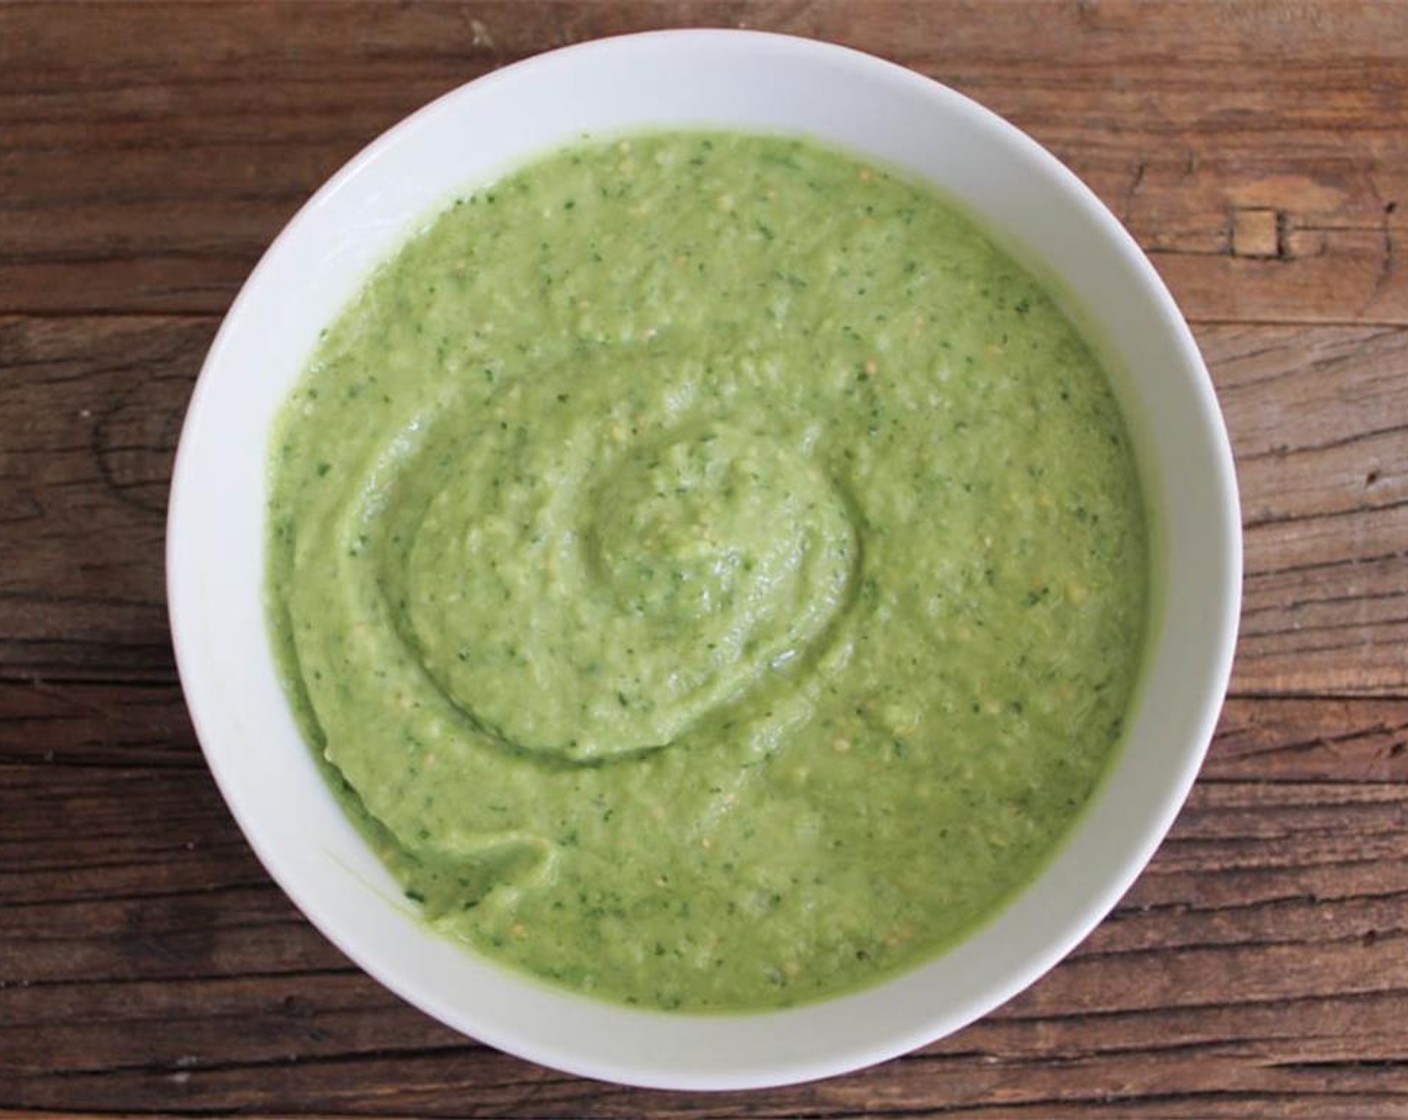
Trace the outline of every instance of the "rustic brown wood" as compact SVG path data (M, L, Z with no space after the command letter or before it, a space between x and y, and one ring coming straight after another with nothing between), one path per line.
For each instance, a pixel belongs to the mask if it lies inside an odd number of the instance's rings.
M1232 251L1235 256L1246 257L1274 258L1285 254L1285 243L1281 227L1283 220L1279 211L1268 208L1253 208L1249 207L1232 210Z
M1199 339L1215 379L1232 438L1242 493L1246 573L1241 638L1233 685L1235 692L1405 694L1408 690L1408 362L1408 333L1398 328L1345 328L1239 327L1200 328Z
M21 726L57 722L64 729L0 761L0 1085L23 1107L161 1107L451 1115L464 1111L467 1090L489 1115L850 1115L998 1103L1015 1115L1061 1115L1062 1106L1107 1101L1119 1115L1368 1115L1408 1103L1408 1084L1394 1074L1408 1058L1408 1037L1400 1027L1408 977L1408 700L1235 700L1228 706L1204 776L1168 842L1124 904L1064 966L988 1020L915 1056L868 1073L806 1088L708 1098L607 1089L531 1068L464 1040L406 1007L350 966L299 917L250 857L198 758L175 686L13 684L4 695L4 742Z
M514 2L398 8L382 5L203 6L199 16L162 4L103 6L57 18L48 5L11 5L0 21L0 308L23 310L220 311L261 250L317 183L388 124L441 92L523 55L600 35L667 26L747 26L829 38L901 61L971 94L1032 132L1072 166L1123 216L1196 320L1408 322L1408 272L1396 256L1408 239L1408 111L1401 81L1408 59L1408 13L1396 4L1220 4L1190 12L1183 4L1009 4L998 15L955 3L681 3L525 4ZM1262 260L1232 254L1233 215L1242 208L1273 209L1284 233L1280 252Z
M49 672L135 679L155 674L169 681L173 671L164 604L162 553L167 486L185 403L217 323L209 318L152 320L139 318L0 318L0 418L0 557L0 674Z
M1246 527L1247 572L1242 640L1233 688L1236 692L1404 694L1408 688L1408 411L1408 330L1395 327L1291 327L1208 325L1198 332L1222 400L1239 465ZM129 316L0 317L0 415L25 416L28 423L0 435L0 524L20 541L0 567L0 676L22 674L170 680L172 673L160 564L166 484L185 403L217 323L206 317ZM118 543L94 550L95 538Z
M1408 6L1388 3L794 3L613 1L600 3L0 5L0 1115L601 1116L1408 1117L1408 378ZM1068 162L1128 223L1193 319L1227 414L1243 493L1248 575L1233 693L1203 775L1169 840L1123 904L1064 965L990 1018L911 1057L817 1085L748 1094L648 1094L537 1069L454 1034L393 998L323 941L270 881L240 836L199 756L177 686L166 628L161 557L165 495L182 411L220 315L267 242L323 178L394 119L466 79L540 50L609 33L694 24L758 27L829 38L884 55L948 82L1016 121Z

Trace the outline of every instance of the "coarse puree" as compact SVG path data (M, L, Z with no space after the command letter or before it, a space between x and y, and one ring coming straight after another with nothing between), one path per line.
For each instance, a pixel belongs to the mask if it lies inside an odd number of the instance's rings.
M438 214L377 271L323 338L274 431L267 594L287 686L305 731L360 824L429 921L493 959L606 999L667 1009L764 1009L836 994L921 962L973 930L1034 876L1076 818L1117 746L1139 668L1148 594L1147 534L1139 480L1116 399L1091 352L1042 287L929 187L804 140L679 131L581 143L523 167Z

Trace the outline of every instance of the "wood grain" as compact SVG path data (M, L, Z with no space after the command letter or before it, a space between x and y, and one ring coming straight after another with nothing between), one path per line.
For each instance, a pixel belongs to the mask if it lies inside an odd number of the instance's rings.
M31 671L140 679L155 673L169 681L173 671L165 613L162 562L166 492L184 407L217 323L209 318L165 320L109 317L100 320L0 318L0 417L24 418L0 428L0 537L6 545L0 565L0 674Z
M0 710L48 727L47 736L0 762L0 1090L15 1107L62 1109L97 1100L114 1109L242 1110L462 1114L472 1086L474 1115L736 1115L758 1099L746 1094L703 1097L609 1089L532 1068L464 1040L408 1008L356 970L306 924L249 855L198 757L175 686L8 685ZM1381 1104L1408 1105L1408 1082L1392 1074L1408 1061L1408 1038L1400 1028L1408 970L1408 700L1237 700L1228 705L1204 775L1172 835L1135 890L1067 963L994 1016L940 1045L871 1073L768 1094L763 1114L836 1116L953 1109L993 1100L1017 1115L1061 1115L1060 1107L1102 1103L1120 1116L1170 1116L1169 1086L1196 1115L1232 1115L1249 1098L1284 1115L1355 1116ZM16 718L0 721L5 742L15 741Z
M1408 315L1408 5L1394 3L786 2L605 0L599 3L0 4L0 1116L803 1116L1408 1118ZM176 683L166 623L162 567L165 497L182 414L220 316L271 237L328 174L397 118L463 81L538 51L607 34L683 25L747 26L833 39L888 57L947 82L1015 121L1065 160L1123 218L1193 320L1228 419L1243 497L1247 575L1234 687L1202 777L1168 841L1123 903L1062 966L998 1012L947 1040L879 1068L809 1086L742 1094L657 1093L608 1086L537 1068L455 1034L397 1000L354 967L301 917L253 858L204 767Z
M1408 10L1397 4L1218 4L1191 18L1184 4L1009 3L997 17L962 3L610 3L606 4L328 5L203 5L196 17L171 4L97 5L56 19L44 3L0 9L0 309L31 311L220 311L261 250L319 182L385 127L441 92L524 55L602 35L669 26L745 26L831 39L897 60L972 95L1032 133L1074 169L1119 213L1162 270L1190 317L1198 321L1408 323L1408 271L1398 256L1408 237L1408 108L1402 80L1408 61ZM1242 209L1272 210L1279 235L1275 256L1235 254L1232 233Z
M1233 688L1239 692L1408 694L1408 397L1408 333L1400 329L1223 327L1201 329L1198 336L1215 379L1233 442L1243 506L1245 561L1244 610Z
M1395 327L1293 327L1208 325L1198 332L1225 410L1243 490L1247 569L1242 638L1233 686L1237 693L1408 695L1408 400L1408 330ZM24 544L0 566L0 673L169 680L172 675L160 564L166 484L187 398L217 323L205 317L115 316L0 317L0 415L26 415L27 425L0 433L0 524L23 533ZM119 543L94 551L94 539Z

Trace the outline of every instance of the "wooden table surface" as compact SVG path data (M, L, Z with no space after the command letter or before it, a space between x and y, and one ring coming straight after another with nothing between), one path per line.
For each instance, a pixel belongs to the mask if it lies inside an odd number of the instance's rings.
M1408 40L1408 4L602 3L431 5L6 5L0 8L0 1112L557 1116L1408 1117ZM1127 224L1166 279L1192 323L1216 381L1236 450L1246 532L1245 609L1231 694L1205 770L1169 840L1119 909L1060 968L989 1018L932 1047L860 1074L796 1088L716 1096L627 1090L546 1071L458 1036L392 997L325 942L265 876L222 803L195 744L173 668L162 587L163 514L175 440L192 383L222 314L266 244L318 184L385 127L452 86L539 50L616 32L673 25L750 26L837 40L901 62L966 92L1030 132L1072 167Z

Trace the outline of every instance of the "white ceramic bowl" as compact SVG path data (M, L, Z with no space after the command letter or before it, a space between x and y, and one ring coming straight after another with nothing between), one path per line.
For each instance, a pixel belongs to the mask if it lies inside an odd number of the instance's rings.
M1240 596L1239 512L1230 450L1211 384L1187 327L1150 264L1118 222L1073 175L1028 137L964 97L907 70L845 48L792 38L728 30L654 33L584 44L511 66L446 95L382 136L325 185L279 236L241 291L209 353L185 421L171 494L167 554L171 622L183 686L208 763L243 831L272 876L322 932L381 983L444 1023L511 1053L571 1072L644 1086L714 1089L776 1085L836 1074L901 1054L970 1023L1030 984L1073 948L1113 906L1154 853L1189 790L1210 739L1230 671ZM1157 516L1158 623L1127 746L1092 807L1045 873L998 918L955 950L882 986L800 1009L757 1015L694 1017L624 1009L540 986L480 959L425 929L331 796L299 736L274 671L261 603L268 433L273 416L325 326L380 259L454 192L583 133L690 124L809 134L925 175L968 206L1021 260L1049 278L1111 365Z

